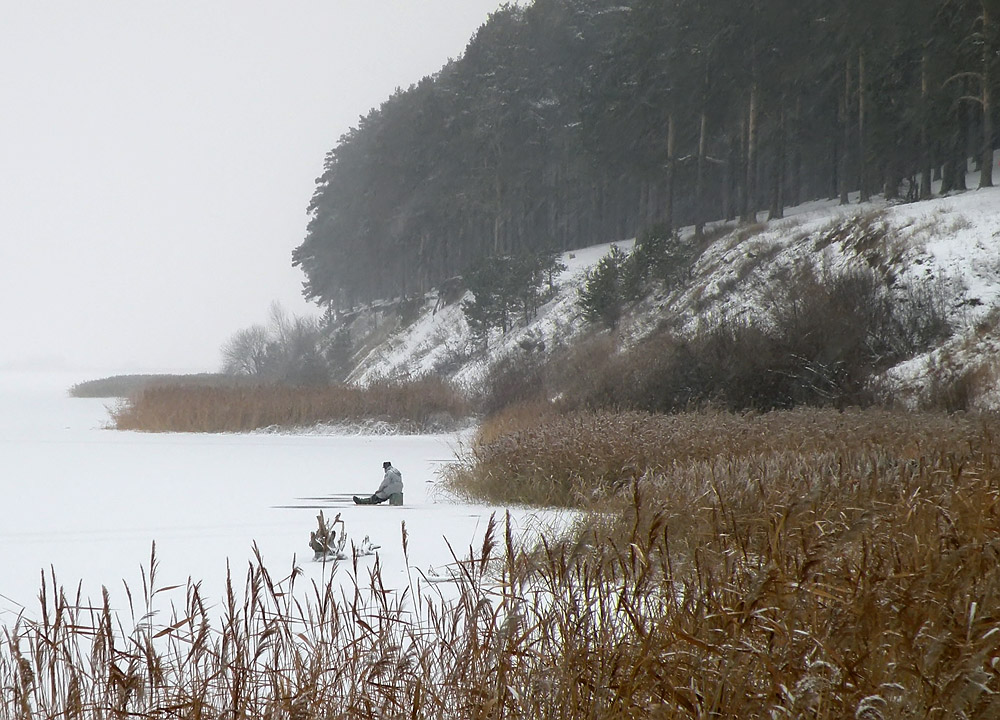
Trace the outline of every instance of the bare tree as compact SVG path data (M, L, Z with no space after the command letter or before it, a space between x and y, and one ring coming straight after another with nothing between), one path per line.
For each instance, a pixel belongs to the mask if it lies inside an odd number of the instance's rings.
M329 381L330 371L322 352L324 341L321 323L314 317L290 316L279 303L275 302L270 305L268 325L256 324L237 332L222 348L223 361L222 372L232 375L249 375L272 381L311 385L323 384Z
M256 324L238 331L226 342L222 349L223 364L222 371L227 374L234 375L262 375L266 368L269 340L268 330L262 325Z

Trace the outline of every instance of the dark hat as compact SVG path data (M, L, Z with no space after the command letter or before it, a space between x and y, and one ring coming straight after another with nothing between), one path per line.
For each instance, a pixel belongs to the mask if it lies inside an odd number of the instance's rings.
M384 461L382 466L384 467L382 468L387 468L391 466L391 462L389 461Z

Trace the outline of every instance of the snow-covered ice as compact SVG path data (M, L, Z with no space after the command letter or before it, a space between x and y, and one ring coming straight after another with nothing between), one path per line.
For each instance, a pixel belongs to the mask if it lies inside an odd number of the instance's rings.
M13 621L20 612L35 618L41 573L53 568L59 583L75 594L79 582L85 599L99 600L102 585L109 589L114 607L123 612L128 604L122 581L141 597L141 567L148 567L151 545L156 542L159 586L199 581L210 603L218 604L223 596L228 563L240 588L256 543L273 578L285 577L295 563L305 572L296 585L307 589L311 580L324 581L334 566L314 561L308 542L321 508L330 521L340 511L351 539L359 544L366 534L381 547L378 553L386 586L402 588L409 583L400 532L404 521L409 538L409 575L416 579L431 566L442 570L452 559L446 539L461 557L481 541L492 512L502 521L505 508L463 504L443 498L438 490L439 470L453 459L461 436L350 436L275 434L150 434L106 430L108 401L68 397L67 390L73 383L92 378L45 374L0 374L0 494L4 501L0 525L0 625ZM372 492L381 479L381 463L388 458L404 473L405 506L354 507L349 494ZM559 514L523 508L510 508L517 530L526 534L560 524ZM375 558L359 559L360 585L364 585ZM349 583L350 562L341 563L334 576Z

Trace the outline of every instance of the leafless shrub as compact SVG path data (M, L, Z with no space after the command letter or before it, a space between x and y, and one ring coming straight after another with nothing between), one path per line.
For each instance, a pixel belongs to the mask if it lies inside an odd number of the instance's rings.
M222 372L229 375L260 375L265 371L269 343L271 342L269 332L263 325L256 324L237 331L224 345L222 349Z
M760 316L723 318L692 333L667 330L655 334L628 351L608 354L603 361L585 367L581 379L574 379L572 364L565 367L563 404L568 407L633 409L673 412L706 403L730 409L758 409L787 408L799 405L866 405L877 400L871 385L872 378L892 365L913 356L947 337L951 330L943 297L932 289L920 293L887 286L874 270L860 269L846 274L822 276L807 265L775 284L771 300Z
M572 346L553 356L550 366L550 395L560 398L563 405L569 407L579 404L588 405L594 396L609 392L613 393L615 387L620 387L624 384L621 379L616 382L614 378L618 352L615 337L608 333L595 333L581 339Z
M988 389L996 386L997 368L992 358L982 359L968 363L959 362L950 352L943 352L929 360L923 384L919 394L918 405L923 410L938 410L948 412L962 412L976 409L977 401Z
M740 225L734 232L730 246L730 249L744 243L751 238L766 231L769 227L766 222L755 222L744 225Z
M963 215L945 207L939 207L931 213L911 220L910 224L899 229L906 230L911 237L918 238L925 242L930 239L944 235L953 235L972 226L970 221Z
M462 342L449 342L444 339L445 351L439 355L438 359L435 361L433 369L434 373L446 377L453 375L471 360L474 355L474 348L471 344Z
M964 230L972 228L973 226L972 222L966 217L960 214L957 214L951 218L947 225L947 234L955 235Z
M954 338L941 348L928 354L920 369L912 370L913 376L906 380L886 380L884 393L887 402L895 401L903 405L928 410L951 412L973 411L995 406L1000 364L995 354L983 352L983 348L994 347L1000 334L1000 311L992 310L976 321L966 334Z
M744 259L736 273L736 281L741 282L751 275L755 270L772 260L781 252L782 246L775 242L761 242L747 248Z
M832 223L822 231L814 246L815 251L822 250L836 242L853 249L857 252L879 247L884 241L888 233L885 210L879 209L858 215L845 221L838 220Z
M482 413L489 415L494 414L512 405L544 399L546 395L545 358L537 353L528 351L522 352L515 351L507 354L494 363L483 381L475 399Z
M277 302L271 304L268 326L257 324L238 331L222 346L222 373L236 376L250 376L267 381L303 385L322 385L329 382L331 369L322 352L324 341L320 323L316 318L290 316Z
M845 222L836 223L823 233L815 243L815 249L821 250L834 243L839 244L844 252L852 254L861 260L887 284L892 285L911 250L912 240L904 237L904 228L894 228L889 224L884 210L877 210L857 216ZM916 232L911 228L908 233L912 237ZM937 223L936 219L931 223Z

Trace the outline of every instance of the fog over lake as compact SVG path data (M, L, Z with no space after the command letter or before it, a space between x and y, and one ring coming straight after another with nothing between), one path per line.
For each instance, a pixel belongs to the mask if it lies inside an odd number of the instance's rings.
M219 347L234 331L265 319L272 300L301 315L314 309L301 298L302 273L291 265L291 252L305 237L308 205L327 152L370 110L463 53L468 41L500 3L496 0L365 0L361 2L226 0L168 2L47 0L4 4L0 33L0 81L4 102L0 123L0 311L4 324L0 368L56 367L113 369L117 372L210 371L219 367Z

